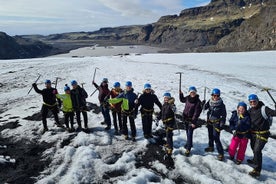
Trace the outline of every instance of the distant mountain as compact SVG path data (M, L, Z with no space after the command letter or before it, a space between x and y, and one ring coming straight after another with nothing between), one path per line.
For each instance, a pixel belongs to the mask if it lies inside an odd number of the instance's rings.
M36 40L23 38L19 36L12 37L3 32L0 32L0 59L15 59L26 58L41 57L46 56L50 54L53 48L51 45L48 45L40 41Z
M98 44L106 46L111 45L140 44L167 48L171 52L202 52L233 51L273 50L276 49L276 12L276 0L213 0L206 6L192 8L181 11L179 15L169 15L161 17L157 22L151 24L102 28L93 32L79 32L56 34L46 36L36 35L24 35L20 37L9 38L10 44L5 51L1 50L1 55L6 53L7 57L15 56L20 58L24 56L28 57L32 55L35 48L38 49L32 44L38 44L40 49L34 57L65 52L76 48ZM32 47L32 49L26 48L26 44L17 43L21 38L33 42L27 46ZM2 42L0 36L0 48ZM22 45L25 49L22 50Z

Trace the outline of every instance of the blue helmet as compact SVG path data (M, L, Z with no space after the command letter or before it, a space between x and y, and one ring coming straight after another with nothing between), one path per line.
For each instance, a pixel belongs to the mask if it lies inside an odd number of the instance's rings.
M221 92L220 91L218 88L214 88L212 91L211 95L220 95Z
M71 85L77 85L78 84L76 80L72 80L71 83Z
M70 87L66 85L64 87L64 91L70 90Z
M195 86L190 86L189 88L189 92L197 92L197 90Z
M45 84L51 84L51 80L47 79L46 81L45 79Z
M247 104L246 103L242 101L243 102L239 102L237 106L238 107L242 106L243 107L246 109L247 109Z
M170 99L171 95L169 92L165 92L163 96L164 97L169 97Z
M115 82L113 85L113 87L114 87L117 88L115 87L120 87L120 83L119 82Z
M108 78L104 78L103 77L102 82L104 82L108 83Z
M250 94L248 97L248 101L254 100L257 101L259 100L257 95L255 94Z
M151 84L147 83L145 84L144 85L144 89L151 89Z
M132 82L131 81L127 81L125 84L125 86L130 87L132 87Z

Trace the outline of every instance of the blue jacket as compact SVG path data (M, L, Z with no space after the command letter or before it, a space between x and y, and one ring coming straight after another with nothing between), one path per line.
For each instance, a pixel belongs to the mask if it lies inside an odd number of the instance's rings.
M120 94L115 98L119 99L122 98L126 100L127 101L125 101L127 105L128 103L128 108L127 108L123 106L122 109L122 110L133 111L133 110L137 111L137 109L135 109L136 105L135 104L135 100L137 99L137 95L134 93L134 89L129 90L131 91L126 91L126 90ZM123 102L124 104L124 101Z
M247 111L243 116L239 116L237 112L238 111L234 111L233 110L232 115L229 121L230 125L230 129L233 131L235 131L234 135L238 136L240 138L248 137L250 133L251 120L249 115Z

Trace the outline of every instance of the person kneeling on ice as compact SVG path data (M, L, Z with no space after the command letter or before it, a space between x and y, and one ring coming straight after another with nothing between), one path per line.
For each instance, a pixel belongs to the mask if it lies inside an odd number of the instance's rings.
M170 93L166 92L163 96L164 98L164 102L160 113L160 117L157 118L162 120L165 127L166 133L166 143L165 148L166 146L166 152L169 156L172 154L173 148L173 131L175 123L175 116L176 108L174 103L175 99L173 97L172 98Z
M70 132L74 132L75 131L74 126L74 112L71 98L70 91L70 87L66 84L64 88L65 94L56 94L56 97L61 100L63 105L62 110L64 114L64 122L68 131ZM69 119L70 117L70 122L71 128L69 128Z
M248 98L251 107L248 111L251 119L251 138L250 143L253 154L254 155L252 161L251 159L247 160L248 163L253 166L254 169L248 174L252 176L253 177L259 177L262 169L262 151L264 147L268 140L270 133L269 128L270 130L270 121L269 121L271 117L276 116L276 110L273 110L266 106L265 106L263 102L259 100L258 96L254 94L250 94Z
M59 112L58 105L61 106L61 103L59 99L57 104L57 99L55 95L58 93L56 88L52 88L51 85L51 81L46 79L45 84L46 89L45 87L43 90L38 89L37 84L35 83L32 84L33 87L36 92L42 95L43 99L43 103L41 111L42 115L42 121L44 129L43 128L43 132L44 134L47 130L48 132L47 122L46 117L47 119L48 111L51 110L54 116L55 122L55 123L58 127L62 127L63 126L59 123L58 112Z
M109 103L114 104L122 102L121 111L122 109L123 128L123 132L122 132L124 135L126 140L128 140L128 135L127 118L129 118L130 125L131 131L132 141L136 141L136 131L135 120L137 116L137 108L135 108L135 101L137 100L137 96L134 92L134 90L132 87L132 83L131 81L127 81L125 85L125 90L115 98L111 99L109 99Z
M185 146L186 151L185 152L185 156L189 156L190 154L191 149L193 146L193 132L198 126L197 121L199 117L202 110L201 103L199 96L195 87L193 86L192 85L189 89L189 95L184 97L183 93L180 89L179 94L180 102L185 103L185 107L183 113L183 118L186 128L187 142Z
M220 140L220 133L223 128L224 125L226 120L226 108L224 103L220 96L221 93L219 89L215 88L212 91L211 95L211 99L205 104L205 110L208 109L207 116L207 126L208 130L209 146L204 150L207 152L213 152L214 150L214 141L216 144L217 150L219 154L218 156L218 160L223 161L224 159L224 152L221 141Z
M251 123L249 115L247 109L247 105L243 102L239 102L236 110L232 112L232 115L229 121L231 130L234 131L229 148L228 152L231 160L233 160L235 156L235 155L237 151L236 162L237 165L241 164L245 157L245 153L247 146L249 136L250 132L250 127Z

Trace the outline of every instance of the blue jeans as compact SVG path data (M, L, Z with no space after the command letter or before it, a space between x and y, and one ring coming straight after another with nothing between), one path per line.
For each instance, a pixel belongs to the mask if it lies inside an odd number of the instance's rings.
M111 124L111 120L110 116L109 109L108 107L103 107L105 106L101 105L101 109L104 119L104 120L108 127L109 126L110 128Z

